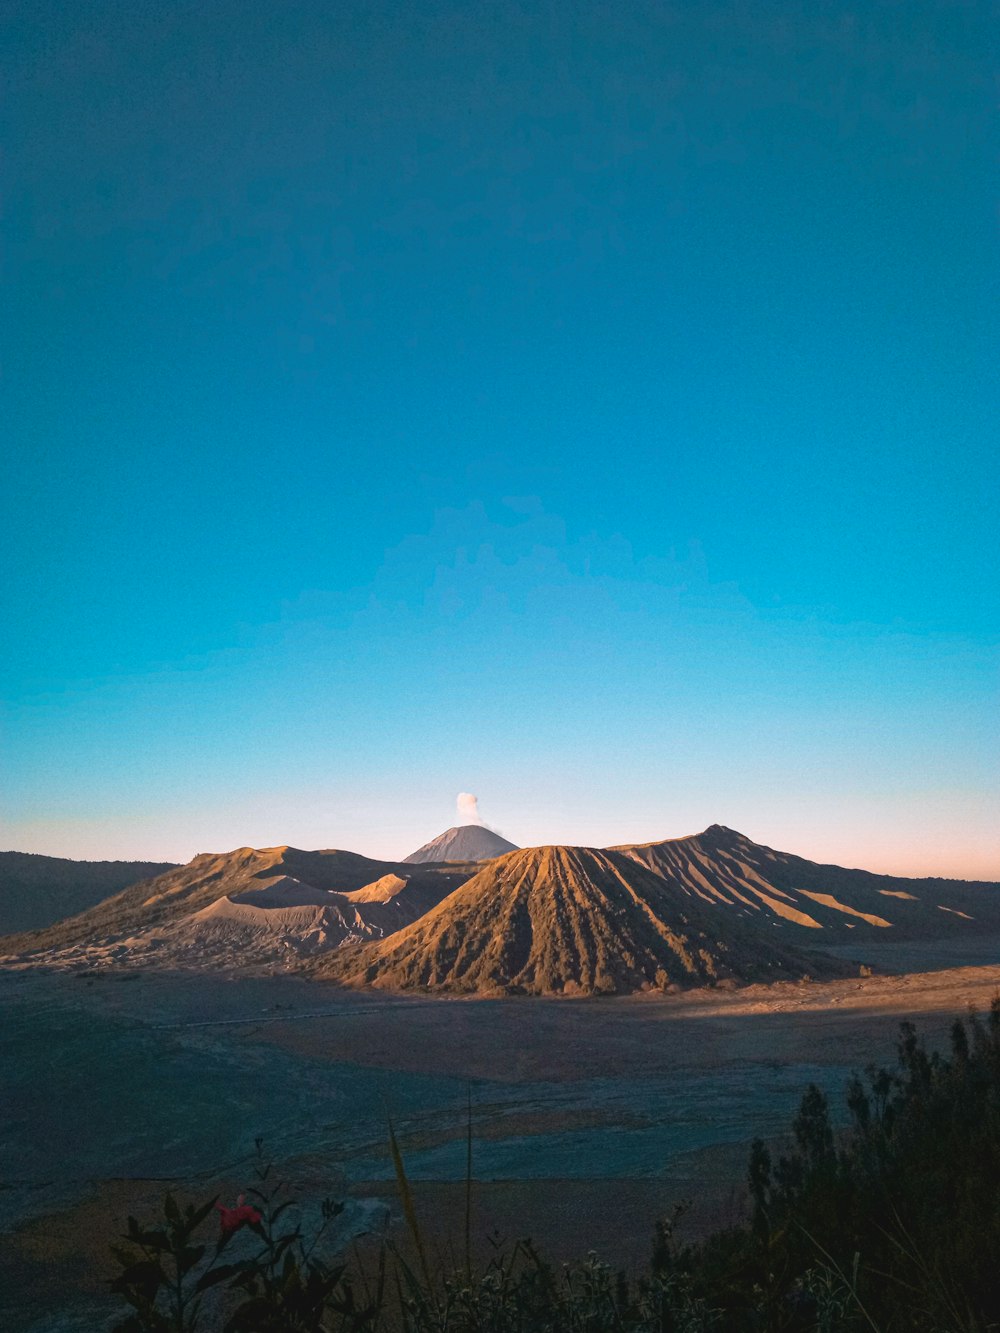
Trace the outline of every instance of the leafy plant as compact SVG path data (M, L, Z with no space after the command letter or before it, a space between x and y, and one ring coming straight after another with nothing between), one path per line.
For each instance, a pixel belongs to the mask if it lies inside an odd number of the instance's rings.
M112 1247L122 1271L111 1283L111 1290L125 1299L133 1312L114 1327L114 1333L192 1333L201 1327L208 1292L218 1288L211 1313L212 1325L231 1333L319 1333L332 1316L345 1333L361 1333L374 1327L376 1310L357 1302L342 1263L330 1264L316 1252L326 1230L344 1206L327 1199L321 1206L322 1223L308 1243L304 1238L295 1203L280 1182L274 1183L259 1140L254 1170L257 1185L248 1191L251 1205L241 1195L234 1209L225 1207L215 1197L199 1205L181 1208L171 1193L165 1196L162 1220L145 1227L129 1216L124 1246ZM258 1245L242 1257L224 1264L221 1258L234 1236L244 1228L254 1236ZM202 1236L211 1212L219 1212L219 1234L213 1248Z
M297 1205L280 1182L271 1182L272 1166L265 1162L259 1140L255 1166L256 1186L247 1192L259 1207L259 1220L252 1226L261 1243L257 1252L246 1260L232 1265L226 1274L232 1289L244 1295L224 1326L227 1333L313 1333L324 1328L327 1316L339 1316L340 1326L359 1330L371 1327L376 1311L358 1306L343 1263L330 1264L317 1255L318 1247L331 1222L343 1211L343 1204L327 1199L321 1205L322 1224L308 1243L304 1238L300 1219L296 1219Z
M197 1207L188 1204L182 1209L172 1194L166 1193L160 1225L142 1226L129 1215L124 1246L113 1246L113 1252L123 1269L111 1285L111 1290L124 1298L133 1309L133 1313L115 1326L114 1333L144 1333L148 1330L188 1333L197 1327L204 1292L211 1283L212 1264L202 1266L206 1245L195 1241L195 1235L218 1203L215 1197Z

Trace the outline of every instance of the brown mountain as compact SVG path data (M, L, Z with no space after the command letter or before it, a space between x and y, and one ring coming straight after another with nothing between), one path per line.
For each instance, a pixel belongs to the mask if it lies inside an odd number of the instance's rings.
M743 834L715 824L699 835L649 844L625 846L613 849L660 875L706 905L716 905L755 924L778 930L787 941L814 946L857 939L898 939L933 938L953 932L1000 931L1000 884L935 878L911 879L817 863L755 843Z
M57 921L86 910L130 885L174 868L174 863L154 863L138 861L81 861L12 851L0 852L0 934L41 929Z
M516 845L482 825L464 825L451 828L403 859L405 864L420 864L454 862L476 862L496 857L516 849Z
M875 938L939 938L965 931L1000 931L1000 885L936 879L911 880L813 863L763 846L724 826L714 825L701 834L668 841L606 849L547 847L512 853L491 862L427 914L388 939L318 960L315 971L349 984L484 993L620 992L671 984L691 985L727 979L751 981L853 971L821 952L823 945Z
M298 968L353 985L492 993L623 992L647 987L829 975L845 969L821 949L856 941L863 962L865 940L929 940L1000 932L1000 885L940 879L906 879L815 863L764 846L717 824L696 836L608 849L549 847L512 851L486 862L421 864L378 861L341 850L309 852L285 846L201 855L187 865L138 883L68 921L0 941L0 953L27 961L70 965L111 960L184 966Z
M621 852L572 847L541 847L510 853L490 863L421 918L388 939L360 948L344 950L317 961L315 973L349 983L397 989L424 988L463 992L553 994L629 992L653 986L694 985L724 980L758 981L842 973L843 966L765 935Z
M134 885L88 911L44 930L12 936L0 942L0 954L59 957L64 961L114 959L194 966L275 963L293 966L297 958L354 939L379 938L414 920L469 876L471 868L417 870L339 850L307 852L289 846L198 855L189 864Z

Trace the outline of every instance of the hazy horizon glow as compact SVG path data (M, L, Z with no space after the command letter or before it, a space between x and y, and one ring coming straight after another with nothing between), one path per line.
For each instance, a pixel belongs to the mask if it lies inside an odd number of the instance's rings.
M650 3L472 7L449 3L170 7L14 0L9 32L3 431L12 446L5 486L0 846L61 856L183 860L200 851L289 843L402 857L456 821L455 793L478 794L488 824L518 844L650 842L724 823L785 852L877 871L1000 879L1000 474L992 87L986 19L972 7L870 0L837 14L803 4Z

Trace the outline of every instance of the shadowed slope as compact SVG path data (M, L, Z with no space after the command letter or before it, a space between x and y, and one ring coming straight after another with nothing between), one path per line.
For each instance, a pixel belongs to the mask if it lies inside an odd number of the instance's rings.
M174 868L174 863L150 863L138 861L82 861L11 851L0 853L0 934L42 929L58 921L86 910L130 885Z
M349 983L401 989L417 987L463 992L555 994L628 992L650 986L695 985L729 978L746 981L798 978L805 973L835 975L844 969L827 959L817 959L748 930L738 921L707 906L644 866L619 853L572 847L544 847L513 852L492 862L416 922L385 941L318 960L315 973Z
M778 926L787 938L817 947L850 938L935 938L963 930L1000 931L1000 885L934 878L910 879L816 863L757 844L745 836L718 824L698 835L656 843L620 847L613 849L655 872L694 899L716 906L757 924Z
M151 879L137 883L92 909L46 930L14 937L4 942L9 946L46 949L60 948L101 937L115 937L160 926L207 906L218 898L253 887L261 878L280 875L279 866L288 848L255 849L244 847L224 854L201 853L186 865Z
M475 862L496 857L517 849L516 845L486 827L479 825L462 825L449 829L405 858L403 864L419 864L453 862Z

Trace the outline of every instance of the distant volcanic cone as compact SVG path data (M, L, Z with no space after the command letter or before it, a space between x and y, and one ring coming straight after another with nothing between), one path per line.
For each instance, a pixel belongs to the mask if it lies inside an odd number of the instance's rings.
M404 864L421 864L447 862L473 862L493 858L518 849L516 845L481 824L468 824L451 828L404 858Z
M707 984L728 978L748 982L843 974L845 966L751 931L732 913L722 912L625 853L573 847L544 847L512 852L490 863L423 916L384 941L340 951L318 962L316 973L348 983L396 989L426 988L458 992L556 994L629 992L654 986Z

